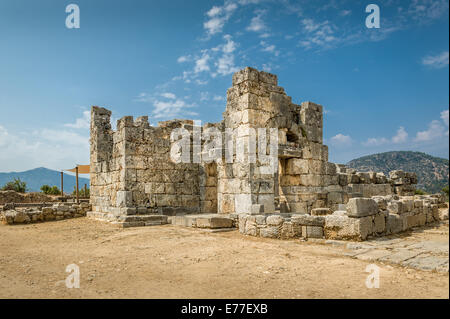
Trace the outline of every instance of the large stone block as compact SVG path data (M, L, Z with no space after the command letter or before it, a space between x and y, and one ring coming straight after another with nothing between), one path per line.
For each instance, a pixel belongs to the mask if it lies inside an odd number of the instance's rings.
M375 196L371 198L377 203L379 211L380 210L386 210L387 208L387 202L385 198L381 196Z
M239 214L240 213L245 213L247 214L251 212L252 202L252 198L251 194L237 194L236 193L234 202L235 212Z
M387 208L390 214L403 214L404 210L403 209L403 204L402 202L397 200L392 200L394 201L389 202Z
M395 234L400 232L406 230L407 226L405 225L406 223L405 217L397 214L393 214L389 213L386 219L386 234Z
M295 158L291 158L293 159L288 159L286 165L286 174L293 175L308 174L309 172L309 167L308 160Z
M278 226L282 224L284 220L283 217L282 217L278 215L271 215L266 218L266 221L267 225L274 226Z
M325 223L324 230L325 238L329 239L348 240L365 240L373 232L372 225L372 217L370 216L359 218L350 218L347 216L331 215L325 216Z
M218 217L198 217L196 220L197 227L200 228L209 228L213 229L218 228L228 228L233 227L233 223L232 219L228 218Z
M133 206L132 205L132 192L130 191L117 191L116 200L116 206L121 207Z
M373 216L373 229L374 233L380 234L385 232L386 230L386 216L389 213L382 211Z
M280 226L266 226L268 227L261 228L260 231L260 235L261 237L272 238L280 238L281 228Z
M305 214L298 214L300 215L295 215L291 217L291 220L296 223L303 226L323 226L325 222L325 217L323 216L313 216Z
M302 226L302 236L308 238L323 238L324 234L323 227L319 226Z
M372 199L368 198L351 198L348 202L346 208L347 206L347 215L350 217L363 217L373 215L377 213L378 211L378 206L376 202Z

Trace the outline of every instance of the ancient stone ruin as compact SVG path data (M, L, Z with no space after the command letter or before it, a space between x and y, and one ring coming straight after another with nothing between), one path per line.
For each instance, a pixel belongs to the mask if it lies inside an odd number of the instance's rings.
M444 202L440 195L414 196L414 186L417 182L416 174L393 170L389 176L374 172L359 172L328 161L328 147L323 144L323 106L311 102L293 103L292 98L278 85L277 76L247 67L233 75L232 86L227 92L227 105L221 122L201 125L191 120L175 120L160 122L157 127L150 126L146 115L138 118L126 116L117 121L117 130L112 130L110 121L111 111L94 105L91 112L91 183L90 187L92 211L87 214L93 218L110 221L124 227L154 225L169 223L204 228L220 229L237 227L242 234L278 238L306 237L363 240L370 236L391 234L439 220L438 206ZM182 151L188 160L173 160ZM218 159L207 161L212 154L221 154ZM178 148L173 145L181 140L187 142ZM259 142L252 150L252 138ZM213 137L222 142L212 144ZM242 145L243 153L237 151Z

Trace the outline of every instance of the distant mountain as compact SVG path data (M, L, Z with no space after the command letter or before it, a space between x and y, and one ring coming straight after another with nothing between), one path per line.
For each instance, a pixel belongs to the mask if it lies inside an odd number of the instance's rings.
M22 172L16 172L0 173L0 188L8 182L11 181L15 178L19 178L27 183L27 192L39 192L42 185L46 184L52 186L56 185L60 188L60 171L51 170L46 168L41 167L30 170ZM76 184L76 180L75 176L65 174L63 175L64 183L64 193L72 193L73 189ZM80 174L79 181L79 189L83 188L86 183L89 188L89 178L82 178Z
M401 170L413 172L417 173L418 179L417 189L418 188L430 193L435 193L440 192L442 188L449 184L449 160L432 156L421 152L403 151L388 152L370 155L355 159L347 163L348 166L359 171L375 171L384 172L387 176L390 170Z

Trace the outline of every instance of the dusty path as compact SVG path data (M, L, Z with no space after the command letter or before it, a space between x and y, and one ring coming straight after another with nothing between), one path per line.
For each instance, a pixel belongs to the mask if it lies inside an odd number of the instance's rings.
M0 298L7 298L215 298L449 298L449 273L438 273L404 268L376 262L381 268L379 289L366 289L366 266L372 262L344 256L342 247L306 242L273 240L242 236L237 231L225 233L205 233L198 230L168 225L128 229L119 229L109 224L82 218L22 226L0 226ZM66 266L73 263L80 267L82 286L78 289L69 289L65 287ZM425 231L413 236L429 236ZM446 236L448 242L448 225Z

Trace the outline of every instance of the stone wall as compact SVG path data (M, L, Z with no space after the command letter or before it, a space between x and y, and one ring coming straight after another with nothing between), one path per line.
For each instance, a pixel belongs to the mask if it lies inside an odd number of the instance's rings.
M87 211L91 210L91 206L87 203L73 204L57 203L47 207L21 208L10 209L0 212L0 221L4 224L12 225L13 224L23 224L40 222L58 220L80 217L86 216Z
M361 241L371 237L382 236L394 234L441 220L448 219L448 207L443 201L443 196L437 195L405 196L390 195L386 196L375 196L371 198L351 198L346 206L346 210L332 212L330 208L321 208L313 209L311 214L304 214L250 215L244 214L239 216L238 226L241 233L246 235L262 237L287 239L292 238L321 238L343 240L352 240ZM446 206L447 210L438 209Z
M7 191L0 191L0 205L11 203L34 203L51 202L56 200L58 196L54 196L48 195L41 193L36 192L26 193L21 193L11 190Z
M91 115L91 200L92 208L95 218L100 218L103 213L106 220L123 220L122 216L149 215L169 215L186 214L202 212L207 213L217 212L217 166L213 163L194 163L193 158L194 150L191 140L190 149L190 163L176 163L171 158L171 134L177 129L185 130L190 135L194 128L193 120L177 120L160 122L157 127L150 126L146 116L140 117L135 120L129 116L121 118L117 123L117 131L112 131L110 123L110 112L103 108L93 107ZM206 124L203 129L207 128L215 124Z
M233 75L231 88L227 90L227 105L221 122L198 126L191 120L175 120L159 123L157 127L150 126L146 115L135 120L128 115L117 122L117 131L112 131L110 121L111 112L103 108L93 107L91 114L91 199L93 214L97 218L124 220L124 216L158 215L179 215L197 213L242 214L265 213L309 214L316 208L329 208L334 211L347 203L351 198L410 194L417 179L413 174L397 171L388 178L381 173L369 172L357 172L342 165L328 162L328 147L323 144L323 109L321 105L310 102L295 104L279 84L276 75L246 67ZM205 152L204 148L209 142L207 137L196 138L195 132L207 133L211 129L216 129L221 138L222 157L211 162L195 161L194 157L206 154L217 146ZM171 147L174 139L180 136L171 136L177 129L185 132L180 137L188 139L190 162L172 162ZM259 142L263 133L267 140L255 146L253 156L248 147L252 138ZM244 145L243 157L239 158L237 148ZM277 173L267 170L271 164L278 167ZM249 159L257 154L255 162Z

